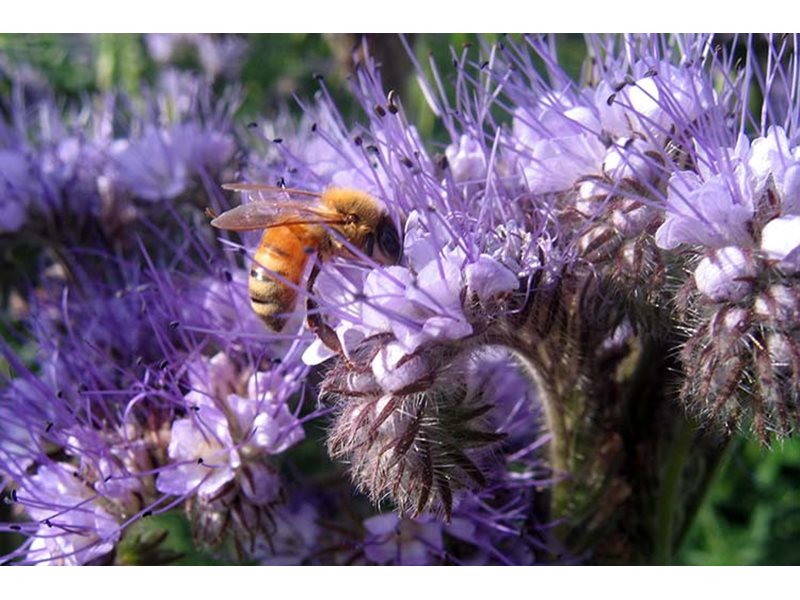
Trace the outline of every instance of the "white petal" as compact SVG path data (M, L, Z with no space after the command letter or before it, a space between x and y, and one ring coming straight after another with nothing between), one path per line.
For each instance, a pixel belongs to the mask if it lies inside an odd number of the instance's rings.
M790 215L774 219L766 224L762 230L761 247L770 258L780 261L779 266L782 270L790 274L800 271L800 215Z

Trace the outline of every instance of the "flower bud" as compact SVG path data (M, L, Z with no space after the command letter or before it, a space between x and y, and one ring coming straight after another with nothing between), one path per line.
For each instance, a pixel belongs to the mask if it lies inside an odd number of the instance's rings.
M761 241L761 248L770 258L779 261L778 267L787 274L793 274L800 271L800 215L791 215L774 219L767 223L762 230Z
M349 365L340 360L329 372L322 387L323 399L334 404L337 413L328 438L328 448L333 457L346 459L350 463L352 476L358 486L376 502L389 495L402 513L443 512L448 520L452 514L455 491L486 485L483 463L486 453L482 450L504 438L487 420L494 405L484 397L484 391L471 386L466 375L470 352L455 354L447 347L412 357L394 373L390 366L397 354L393 344L382 346L380 341L373 339L353 353ZM353 372L373 373L380 382L382 391L374 394L347 388Z
M713 302L735 302L741 299L750 292L752 285L749 279L753 278L756 274L752 259L744 250L734 246L729 246L712 251L711 256L704 258L695 270L694 278L698 291Z

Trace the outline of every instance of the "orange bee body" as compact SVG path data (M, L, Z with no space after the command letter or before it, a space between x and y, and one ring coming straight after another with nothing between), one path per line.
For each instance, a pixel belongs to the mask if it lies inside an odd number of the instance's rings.
M210 224L221 229L240 231L264 229L250 272L249 291L252 308L270 329L278 331L283 328L296 300L298 289L311 255L315 254L320 262L335 256L356 257L358 252L382 264L396 264L401 257L402 247L396 228L386 212L376 199L365 192L349 188L329 188L320 193L272 187L258 184L239 183L225 185L224 188L254 194L254 199L250 203L240 205L214 218ZM332 333L316 315L308 314L309 325L328 343ZM316 264L306 287L310 291L319 269Z

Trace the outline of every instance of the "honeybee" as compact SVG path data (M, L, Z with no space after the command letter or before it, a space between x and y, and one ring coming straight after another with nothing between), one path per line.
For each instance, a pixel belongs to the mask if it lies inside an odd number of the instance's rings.
M251 193L251 203L240 205L213 218L211 226L232 231L264 230L251 267L249 279L249 292L252 308L267 326L274 331L282 330L295 303L299 286L311 255L317 255L307 283L307 318L309 327L334 351L342 352L334 331L321 320L310 294L319 270L320 263L336 256L357 259L357 251L381 264L396 264L402 256L402 246L397 230L388 214L371 194L356 189L331 187L320 193L251 183L224 184L223 189Z

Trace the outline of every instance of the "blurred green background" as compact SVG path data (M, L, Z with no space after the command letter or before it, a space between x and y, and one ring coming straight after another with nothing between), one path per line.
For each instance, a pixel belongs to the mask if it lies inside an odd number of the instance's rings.
M321 74L346 115L357 119L356 109L347 93L347 78L353 67L352 56L363 40L382 66L386 85L400 93L411 122L416 124L423 139L447 143L416 84L412 64L398 36L378 34L281 34L211 37L218 54L207 55L190 36L175 44L139 35L94 34L82 35L48 34L28 35L0 34L0 95L8 98L15 78L51 88L61 103L79 102L90 93L120 88L134 95L141 93L143 81L153 83L164 66L202 71L213 78L216 86L241 85L245 96L239 115L242 122L273 117L280 109L296 107L291 96L309 99L319 87L314 75ZM768 451L753 441L740 440L732 445L678 554L678 563L690 565L800 565L800 440L794 439ZM427 66L430 55L445 75L454 56L467 46L470 59L477 61L480 41L472 34L420 34L405 38L422 64ZM585 48L581 36L564 35L559 38L560 58L566 69L577 77ZM0 503L0 520L7 518L8 507ZM492 41L499 36L487 35L483 41Z

